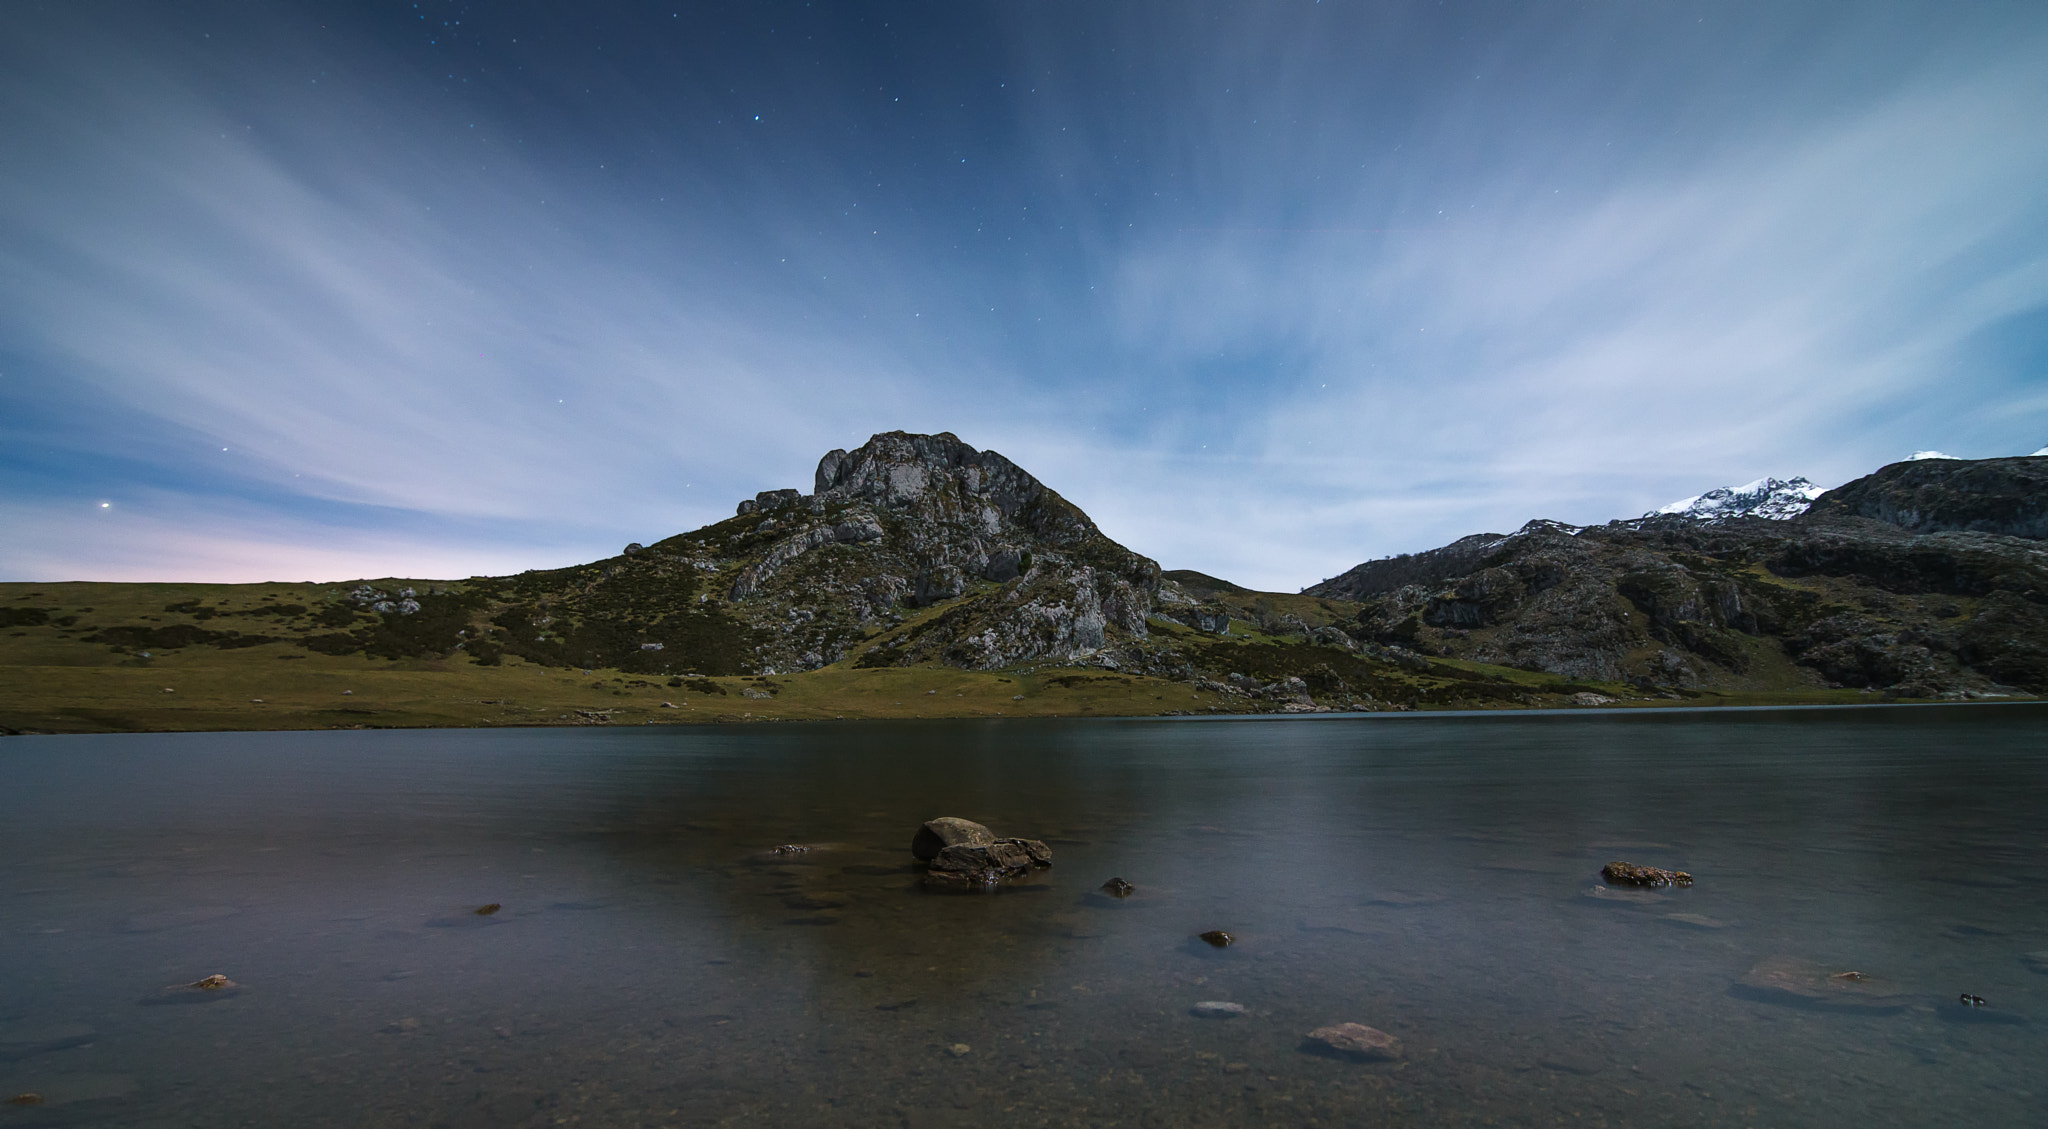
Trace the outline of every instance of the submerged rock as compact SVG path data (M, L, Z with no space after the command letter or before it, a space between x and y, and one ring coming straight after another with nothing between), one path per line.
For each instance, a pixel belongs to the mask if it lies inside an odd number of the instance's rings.
M1603 886L1595 886L1582 890L1580 897L1595 902L1619 905L1648 905L1670 901L1670 896L1649 889L1628 887L1618 888Z
M0 1060L17 1060L53 1051L79 1046L93 1041L97 1033L93 1027L81 1023L25 1024L0 1025Z
M1233 1002L1211 1000L1197 1002L1189 1009L1194 1016L1206 1018L1229 1018L1245 1015L1246 1009L1244 1005Z
M1399 1058L1399 1041L1393 1036L1376 1028L1353 1022L1348 1022L1316 1028L1304 1036L1314 1048L1343 1055L1361 1061L1387 1061Z
M1736 994L1767 1002L1840 1010L1895 1011L1904 1007L1908 999L1885 982L1858 971L1833 969L1802 958L1781 955L1768 957L1754 965L1735 985Z
M1135 892L1135 886L1121 877L1112 877L1100 887L1102 891L1118 898L1126 898Z

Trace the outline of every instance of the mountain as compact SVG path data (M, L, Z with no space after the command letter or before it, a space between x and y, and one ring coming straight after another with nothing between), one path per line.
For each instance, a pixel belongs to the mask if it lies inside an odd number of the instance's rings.
M819 462L811 495L788 489L764 492L741 504L732 520L652 546L649 556L679 561L725 583L733 612L762 638L755 652L775 670L810 669L838 660L876 624L902 622L899 610L949 604L946 613L864 660L871 665L939 661L972 669L990 669L1038 659L1073 659L1100 651L1114 638L1142 641L1161 576L1158 564L1106 538L1085 513L997 452L980 452L949 434L919 435L891 431L853 451L833 450Z
M1766 477L1741 486L1720 488L1666 505L1646 517L1662 514L1682 516L1697 521L1715 523L1738 517L1753 517L1784 521L1802 513L1825 491L1804 477L1782 480Z
M1514 534L1477 534L1433 551L1362 564L1303 593L1365 602L1347 631L1356 638L1436 656L1514 666L1580 678L1625 680L1644 687L1717 688L1795 684L1799 678L1908 696L1961 696L2048 691L2048 462L2033 458L1982 460L1907 460L1822 494L1800 515L1778 520L1743 513L1702 520L1684 511L1582 528L1546 521L1532 521Z
M490 628L466 647L485 661L511 654L536 663L649 672L780 673L818 669L859 650L866 666L935 662L986 670L1040 659L1070 660L1147 638L1147 618L1162 581L1158 564L1112 541L1078 508L997 452L976 450L953 436L890 432L821 458L810 494L792 488L765 491L739 503L733 518L586 565L469 583L468 594L491 605ZM915 617L913 629L870 643ZM944 606L937 617L917 613Z
M1257 592L1197 571L1170 571L1111 539L1073 503L1005 457L946 435L888 432L820 459L810 490L770 489L738 503L731 518L578 566L456 581L385 579L334 585L0 584L0 732L111 728L220 728L389 724L563 724L813 717L1297 711L1595 705L1626 697L1756 702L1860 700L1858 690L1919 699L2048 692L2048 460L1907 460L1821 495L1795 517L1760 517L1803 489L1798 480L1729 490L1723 503L1588 527L1536 520L1509 534L1479 533L1432 551L1366 563L1299 594Z

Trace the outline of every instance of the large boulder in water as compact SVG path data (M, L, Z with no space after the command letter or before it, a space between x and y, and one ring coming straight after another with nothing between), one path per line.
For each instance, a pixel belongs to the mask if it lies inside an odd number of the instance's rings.
M962 818L942 816L924 823L915 834L911 846L912 853L918 860L929 862L937 858L944 848L953 846L986 847L997 841L993 832L984 825Z
M984 825L956 817L940 817L923 824L913 838L912 853L928 863L927 882L935 885L988 889L1005 880L1051 864L1051 849L1041 840L996 836Z

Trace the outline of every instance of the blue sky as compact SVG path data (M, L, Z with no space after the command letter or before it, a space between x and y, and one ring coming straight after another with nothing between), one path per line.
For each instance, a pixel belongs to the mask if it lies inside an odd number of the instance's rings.
M947 431L1010 456L1161 563L1290 591L1360 562L1538 518L1599 522L1768 474L1836 484L1926 447L1973 458L2031 452L2048 437L2048 8L2032 3L1443 2L748 4L87 3L0 9L0 511L0 579L236 580L469 575L571 564L720 519L758 489L807 485L818 455L883 430Z

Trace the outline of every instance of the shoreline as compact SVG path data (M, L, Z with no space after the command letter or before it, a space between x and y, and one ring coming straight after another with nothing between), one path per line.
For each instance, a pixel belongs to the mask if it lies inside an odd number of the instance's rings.
M74 718L81 723L60 729L0 723L0 738L13 737L187 733L405 731L443 730L660 729L732 728L757 725L850 725L879 722L1205 722L1531 719L1569 716L1611 719L1644 716L1774 713L1867 710L2045 706L2048 700L2033 698L1957 700L1731 702L1706 704L1691 701L1645 700L1590 706L1356 710L1287 710L1138 713L1044 710L1033 712L880 713L857 716L745 711L684 718L505 720L462 722L408 721L397 716L378 722L292 724L293 714L284 711L239 725L95 725L85 717Z

